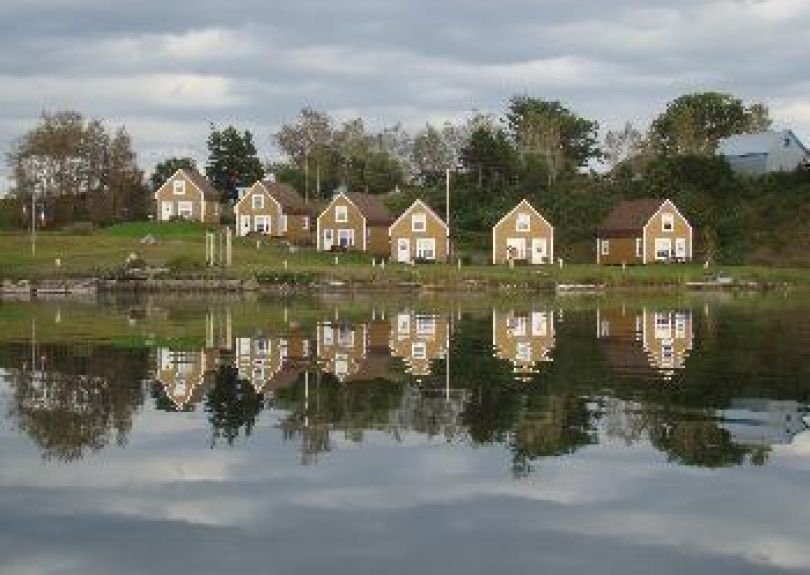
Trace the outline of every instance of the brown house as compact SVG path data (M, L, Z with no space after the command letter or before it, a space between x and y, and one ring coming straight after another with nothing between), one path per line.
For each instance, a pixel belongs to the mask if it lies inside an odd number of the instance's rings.
M395 261L402 263L412 263L416 261L446 262L449 254L449 229L446 223L428 206L418 198L390 227L389 231L390 243L390 257Z
M512 261L522 261L532 264L543 264L554 263L554 232L553 227L528 201L524 199L501 219L492 229L492 258L493 264L503 264Z
M235 361L238 372L239 378L250 381L257 393L266 393L292 385L304 370L309 357L309 340L298 335L292 335L284 337L236 337L235 354Z
M554 361L550 354L555 345L554 324L554 317L551 311L516 312L512 311L507 313L499 312L493 309L493 341L496 357L512 363L515 378L521 381L529 381L532 375L538 373L538 363Z
M154 194L157 212L156 216L158 221L169 221L176 218L207 223L219 223L221 211L219 191L215 190L205 177L195 170L187 169L179 169Z
M366 326L362 324L356 325L340 322L324 322L318 324L316 341L317 345L317 357L318 363L323 370L336 376L339 381L343 382L358 373L366 356L367 351Z
M596 241L597 263L607 265L636 264L645 264L653 262L680 262L691 261L693 248L692 235L692 227L671 201L659 199L642 199L622 202L611 211L598 228Z
M174 405L179 412L190 408L200 401L215 377L216 365L216 351L211 349L205 349L198 351L174 350L167 348L158 348L157 353L157 364L155 378L163 387L166 396Z
M303 199L291 186L281 183L264 181L256 183L247 190L234 207L237 235L245 236L251 233L257 233L275 237L284 237L295 243L304 243L309 240L311 231L310 213Z
M402 312L397 315L395 324L391 333L390 347L394 355L403 359L407 367L407 371L418 378L429 375L431 371L431 364L434 360L444 358L449 347L449 322L446 316L431 314L421 314L410 312Z
M668 379L672 377L677 370L683 369L693 346L693 332L691 312L687 310L665 310L631 309L623 307L597 309L597 336L612 369L622 375L649 377L653 373Z
M317 219L317 251L349 250L366 252L380 256L388 256L390 251L388 233L388 228L392 220L391 214L379 198L367 194L344 192L337 193Z

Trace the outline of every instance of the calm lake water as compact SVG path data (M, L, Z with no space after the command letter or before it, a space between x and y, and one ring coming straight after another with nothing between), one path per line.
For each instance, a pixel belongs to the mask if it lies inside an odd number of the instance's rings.
M810 572L810 300L806 295L515 297L324 296L288 299L218 299L163 297L76 302L0 303L0 570L12 574L328 573L332 574L519 573L753 573Z

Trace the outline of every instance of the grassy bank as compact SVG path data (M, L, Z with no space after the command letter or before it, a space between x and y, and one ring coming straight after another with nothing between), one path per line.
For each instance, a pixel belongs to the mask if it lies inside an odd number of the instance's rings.
M262 278L269 282L322 281L347 281L383 286L410 282L443 286L459 285L514 286L539 288L552 286L556 283L599 284L610 286L676 286L705 279L708 275L723 274L740 281L774 284L786 283L798 286L810 286L810 268L776 268L760 266L723 266L707 270L701 265L653 265L622 268L597 266L592 264L566 264L562 269L556 266L507 268L502 266L431 264L412 266L389 264L384 267L372 266L372 257L364 254L341 254L335 264L335 256L306 249L291 250L277 243L248 239L238 238L234 240L233 267L223 271L205 269L204 228L182 223L158 225L142 223L117 226L85 235L46 232L38 235L36 255L32 255L29 236L18 234L0 234L0 277L14 279L40 279L66 277L113 277L123 272L125 259L133 253L149 267L167 269L166 277L203 277L209 275L247 279ZM139 240L149 233L157 239L154 245L141 244Z

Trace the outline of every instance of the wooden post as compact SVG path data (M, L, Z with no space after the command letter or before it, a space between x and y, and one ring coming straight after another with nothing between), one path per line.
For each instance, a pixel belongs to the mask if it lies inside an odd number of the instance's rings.
M232 232L230 226L226 226L226 246L225 263L226 267L231 267L232 263Z

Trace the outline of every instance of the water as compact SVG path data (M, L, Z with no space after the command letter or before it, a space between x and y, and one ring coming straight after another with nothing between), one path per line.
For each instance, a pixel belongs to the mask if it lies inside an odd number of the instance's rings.
M167 298L0 304L0 573L376 573L731 573L810 572L810 362L810 300L804 296L628 296L494 299L485 297L333 296L277 300Z

